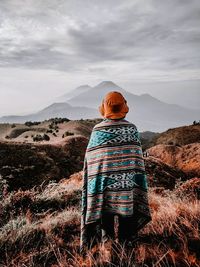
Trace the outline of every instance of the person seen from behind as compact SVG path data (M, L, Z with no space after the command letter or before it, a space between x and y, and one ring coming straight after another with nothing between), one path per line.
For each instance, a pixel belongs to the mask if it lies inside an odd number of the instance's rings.
M103 117L102 121L93 127L87 147L84 159L82 195L81 228L80 247L81 252L91 249L95 244L108 241L108 240L117 238L121 244L132 244L138 239L138 231L152 220L148 199L148 187L147 178L139 132L135 124L125 119L129 109L127 102L122 93L115 91L110 91L103 99L99 111ZM118 231L116 237L115 225L117 215L118 222Z

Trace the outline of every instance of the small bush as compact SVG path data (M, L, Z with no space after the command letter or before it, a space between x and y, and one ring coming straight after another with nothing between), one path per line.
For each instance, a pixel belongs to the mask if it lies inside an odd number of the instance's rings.
M52 123L49 124L49 129L51 129L55 130L59 129L58 125L56 124L61 123L62 123L70 121L69 119L65 118L55 118L48 120Z
M58 117L51 119L52 122L56 124L59 123L67 122L71 120L67 118L56 118Z
M166 144L170 145L174 145L174 142L172 141L170 141Z
M38 134L34 136L33 137L33 141L44 141L42 140L46 141L49 141L50 139L50 137L46 134L40 135L42 134Z
M74 135L74 133L67 131L63 134L63 138L66 136Z
M43 135L43 140L48 141L50 140L50 137L46 134Z
M42 122L38 122L34 121L36 122L28 121L24 123L26 124L25 125L29 127L31 126L40 124Z
M33 141L42 141L43 139L42 135L38 134L34 136L33 137Z

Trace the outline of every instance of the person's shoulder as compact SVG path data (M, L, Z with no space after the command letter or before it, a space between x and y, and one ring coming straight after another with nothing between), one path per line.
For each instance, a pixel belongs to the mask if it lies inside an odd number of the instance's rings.
M116 123L108 120L102 120L102 121L96 124L93 128L94 129L104 126L108 126L112 127L113 125L116 126ZM123 127L124 125L127 126L127 125L135 128L136 130L137 128L137 126L133 123L125 119L121 120L123 121L117 122L117 126L118 125Z
M135 125L134 123L127 120L126 119L127 124L128 124L133 127L137 129L136 123Z
M98 123L93 126L93 129L100 127L103 123L103 121L102 121Z

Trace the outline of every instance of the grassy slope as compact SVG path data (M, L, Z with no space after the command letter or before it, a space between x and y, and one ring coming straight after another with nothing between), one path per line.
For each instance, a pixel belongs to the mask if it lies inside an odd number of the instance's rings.
M45 185L39 185L24 191L19 190L10 192L6 191L6 185L0 178L0 266L38 266L72 266L76 267L83 266L152 266L156 267L175 266L181 267L188 266L192 266L196 267L200 266L200 198L198 193L200 189L199 178L195 178L194 183L192 179L184 186L180 186L180 190L175 189L172 191L163 189L159 192L158 188L149 187L149 201L152 213L153 220L140 232L140 240L128 251L116 244L114 248L117 255L110 253L110 243L107 247L101 246L97 247L88 253L88 257L84 260L79 254L80 219L82 172L72 174L70 179L64 179L59 182L51 182ZM63 123L59 125L59 137L54 139L52 136L50 143L61 138L62 126L67 130L64 125L68 125ZM87 130L93 126L96 122L83 122L85 126L85 134L88 134ZM71 123L70 128L78 131L84 128L77 129L81 124ZM5 125L3 130L0 126L0 135L12 129ZM41 128L45 125L37 125ZM195 188L194 193L190 190Z
M180 146L192 143L200 142L200 124L198 125L193 125L178 127L170 129L160 134L156 137L155 144L169 144L180 145Z
M93 120L88 120L90 119L86 120L73 120L55 124L53 122L53 127L54 128L50 128L50 126L54 120L44 121L39 124L40 125L27 126L24 124L15 124L15 127L12 127L13 124L1 124L0 122L0 141L23 142L30 143L34 143L33 140L32 135L42 134L46 133L50 138L50 141L42 141L39 143L53 143L62 141L63 140L62 136L67 130L75 135L83 135L83 136L88 138L94 125L100 121L99 119ZM52 129L56 136L53 135L53 133L47 133L47 130L49 130ZM55 126L59 127L58 128L57 131L55 130ZM9 138L11 139L4 138L7 136L11 137Z
M140 240L129 251L115 243L114 249L116 253L112 253L112 265L111 260L110 245L97 247L87 253L89 254L84 260L79 254L80 223L81 187L81 179L82 171L71 176L70 180L63 179L58 183L51 183L46 187L41 186L27 191L18 191L10 193L3 192L4 197L1 206L0 259L0 266L10 266L11 261L13 266L49 266L135 266L136 262L140 266L199 266L200 262L200 220L200 201L193 195L188 198L186 193L176 195L176 190L172 191L166 190L160 195L156 193L156 188L149 188L149 203L151 208L153 221L140 231Z

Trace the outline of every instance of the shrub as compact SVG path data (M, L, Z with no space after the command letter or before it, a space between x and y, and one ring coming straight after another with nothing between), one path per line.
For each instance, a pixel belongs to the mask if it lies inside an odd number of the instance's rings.
M64 138L66 136L74 135L74 133L67 131L63 134Z
M24 123L26 124L25 125L30 127L31 126L40 124L42 122L38 122L34 121L36 122L28 121Z
M49 141L50 139L50 137L46 134L40 135L42 134L38 134L34 136L33 137L33 141L44 141L42 140L46 141Z
M60 128L56 125L59 123L62 123L70 121L69 119L65 118L53 118L48 121L52 121L51 122L49 125L49 129L54 129L55 130Z
M70 121L70 119L66 118L56 118L58 117L51 119L53 123L58 124L56 123L61 123Z
M43 140L48 141L50 140L50 137L46 134L43 135Z
M170 145L174 145L174 142L172 141L170 141L166 144Z
M38 134L34 136L33 137L33 141L42 141L43 139L42 135Z

